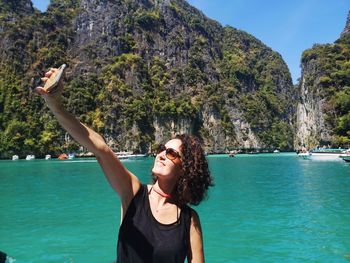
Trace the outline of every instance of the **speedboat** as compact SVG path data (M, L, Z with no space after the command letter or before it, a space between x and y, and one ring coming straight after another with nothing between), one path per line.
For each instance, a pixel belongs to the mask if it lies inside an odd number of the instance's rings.
M118 158L118 159L123 160L129 159L127 160L133 159L137 159L145 157L147 157L147 155L145 154L134 154L131 152L117 152L115 153Z
M341 157L344 161L349 162L350 162L350 149L349 149L345 151L344 150L343 154L340 155L340 159Z
M34 160L35 159L35 155L27 155L26 158L26 160Z
M347 156L343 156L341 157L344 161L349 162L350 162L350 155L345 155Z
M51 155L50 154L46 154L48 155L45 155L45 160L50 160L51 159Z
M13 155L12 158L12 160L18 160L19 158L19 156L17 155Z
M298 156L299 157L305 159L309 159L311 157L311 153L308 151L304 152L301 152L297 154Z
M341 155L346 151L346 149L338 148L337 149L333 148L316 148L310 151L311 157L312 159L329 160L340 160Z

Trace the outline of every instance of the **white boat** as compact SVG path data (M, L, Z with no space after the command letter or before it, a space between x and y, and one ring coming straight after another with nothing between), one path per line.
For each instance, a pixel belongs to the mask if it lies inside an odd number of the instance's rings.
M229 157L235 157L236 151L230 151L229 153Z
M299 157L305 159L309 159L311 156L310 152L306 151L307 152L301 152L297 154L298 156Z
M14 161L19 159L19 156L17 155L13 155L12 157L12 161L13 159Z
M75 158L75 153L69 153L68 155L68 159L70 159L70 160Z
M122 160L131 159L137 159L142 158L148 156L145 154L134 154L131 152L117 152L115 153L118 158L118 159Z
M340 159L341 157L344 161L349 162L350 162L350 149L347 149L347 150L343 152L340 156Z
M350 155L350 149L346 149L348 150L343 151L341 155L340 153L340 157L342 158L345 157L349 157Z
M35 159L35 155L27 155L26 158L26 160L34 160Z
M342 159L347 162L350 162L350 155L344 155L346 156L341 156Z
M275 153L279 153L281 152L277 149L276 149L272 152Z
M45 155L45 160L50 160L51 159L51 155L50 154L46 154L48 155Z
M340 148L336 149L332 148L317 148L312 150L311 149L310 154L312 159L327 160L340 160L341 155L345 153L346 149L342 149Z

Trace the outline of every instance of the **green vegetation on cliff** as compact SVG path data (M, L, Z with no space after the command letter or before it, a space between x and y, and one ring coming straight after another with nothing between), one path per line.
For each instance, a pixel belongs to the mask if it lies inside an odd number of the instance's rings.
M311 49L306 50L302 56L302 63L312 63L316 65L316 74L306 74L306 84L312 92L316 94L325 101L325 109L324 113L327 124L330 128L334 140L328 143L338 146L348 147L350 140L350 35L348 34L337 40L334 44L320 45L316 45Z
M292 120L290 119L293 113L293 102L292 97L295 92L290 84L291 80L289 71L281 57L249 34L227 27L225 33L223 52L223 59L221 65L221 70L223 77L222 85L230 88L228 95L230 100L242 110L244 118L250 125L255 134L259 136L266 148L277 148L283 150L292 149L293 141L293 129L291 125ZM291 87L282 93L281 87ZM279 83L282 79L285 83Z
M208 151L222 151L242 147L250 131L255 135L257 147L266 148L293 149L293 121L295 92L288 69L281 57L251 35L230 27L223 28L216 22L209 19L182 0L161 1L156 4L146 1L102 1L86 7L87 1L61 0L52 0L47 12L41 13L31 7L30 1L16 1L0 1L0 43L3 48L0 54L0 158L7 158L13 154L25 155L31 153L42 156L47 153L55 155L63 151L75 151L79 148L59 126L39 96L30 91L29 87L34 85L32 79L41 75L50 67L65 63L69 64L64 93L64 102L69 110L90 126L102 134L116 150L127 149L146 152L158 136L169 136L159 131L160 125L175 130L188 130L203 137ZM346 111L347 104L339 99L340 93L334 96L334 104L338 111ZM336 127L341 134L348 120L343 118ZM333 75L324 75L323 82L328 82ZM251 130L242 130L237 120Z

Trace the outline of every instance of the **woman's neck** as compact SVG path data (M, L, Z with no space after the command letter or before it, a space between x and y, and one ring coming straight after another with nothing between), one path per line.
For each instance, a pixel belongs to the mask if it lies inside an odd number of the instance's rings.
M172 192L173 186L165 182L159 182L159 180L157 180L153 186L152 189L153 187L154 192L158 194L158 195L167 199L171 199L172 198L171 194Z
M167 199L171 199L171 195L167 193L166 193L159 188L154 186L152 188L153 191L160 196L165 198Z

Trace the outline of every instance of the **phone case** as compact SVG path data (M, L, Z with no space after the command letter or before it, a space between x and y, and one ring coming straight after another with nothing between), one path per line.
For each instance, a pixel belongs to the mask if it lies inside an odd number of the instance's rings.
M50 93L55 91L61 78L62 77L64 72L66 68L66 64L64 64L60 66L56 72L52 74L48 80L46 82L44 86L44 88L46 91Z

